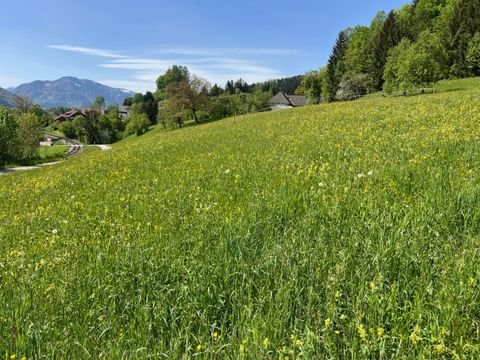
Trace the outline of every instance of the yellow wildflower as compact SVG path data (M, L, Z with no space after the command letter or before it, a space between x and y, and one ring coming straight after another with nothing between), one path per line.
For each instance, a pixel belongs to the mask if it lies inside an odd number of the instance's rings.
M270 344L269 338L267 337L266 336L263 340L263 345L264 347L268 347Z
M417 344L420 340L421 342L421 337L419 336L420 330L420 328L417 324L414 329L409 338L413 345Z
M367 338L367 332L364 327L363 324L361 324L357 326L357 328L358 334L361 339L365 341Z
M441 355L445 353L445 346L442 344L438 344L434 345L434 350L436 354Z

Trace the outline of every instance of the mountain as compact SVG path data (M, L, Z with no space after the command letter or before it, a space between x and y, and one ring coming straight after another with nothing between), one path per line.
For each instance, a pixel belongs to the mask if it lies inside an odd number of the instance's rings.
M36 81L18 86L11 91L16 95L21 95L28 96L34 103L38 104L44 108L60 107L83 108L91 106L92 103L96 96L103 96L107 105L114 104L122 104L125 98L129 96L133 96L136 93L123 89L112 88L90 80L79 79L74 77L63 77L54 81Z
M15 102L14 98L15 96L10 92L2 88L0 88L0 106L7 107L7 108L12 107L14 106Z

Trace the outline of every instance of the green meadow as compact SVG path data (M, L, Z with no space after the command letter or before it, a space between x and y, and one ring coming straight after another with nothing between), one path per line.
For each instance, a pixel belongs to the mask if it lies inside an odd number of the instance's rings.
M131 137L114 145L111 150L84 153L56 166L0 177L0 358L55 359L146 359L150 358L247 359L479 359L480 353L480 79L440 83L437 93L418 96L373 97L354 102L326 104L277 112L248 115L169 132L157 128L140 137Z

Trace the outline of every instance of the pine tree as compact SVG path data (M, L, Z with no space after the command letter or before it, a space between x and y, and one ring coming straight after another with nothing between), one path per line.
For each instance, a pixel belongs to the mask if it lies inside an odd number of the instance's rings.
M209 96L215 97L221 95L223 93L223 89L221 88L215 83L211 89L209 93Z
M449 23L447 34L447 45L449 52L449 63L451 67L451 75L459 77L465 77L469 75L468 65L466 60L469 44L476 33L480 31L480 0L459 0L456 5Z
M401 28L397 20L397 14L392 10L388 15L380 29L374 35L372 42L374 63L372 76L374 85L377 90L381 90L384 82L383 76L384 72L384 68L386 63L389 51L399 43L403 37L402 34Z
M329 59L327 66L327 74L326 79L328 95L328 101L334 101L338 88L338 86L345 72L344 58L348 45L348 37L345 31L341 31L338 36L334 47Z
M225 88L225 91L229 94L233 94L235 93L235 89L233 80L229 80L231 81L227 81Z

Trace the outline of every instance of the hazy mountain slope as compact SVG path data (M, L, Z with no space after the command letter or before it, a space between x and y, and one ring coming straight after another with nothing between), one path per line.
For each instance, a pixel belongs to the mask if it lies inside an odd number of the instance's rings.
M7 107L13 107L14 105L14 95L8 91L2 88L0 88L0 106Z
M24 95L30 97L34 103L38 104L45 108L58 107L58 106L69 107L89 107L96 96L103 96L107 104L121 104L125 98L135 93L122 89L112 88L90 80L79 79L74 77L64 77L54 81L36 81L18 86L12 90L17 95Z

